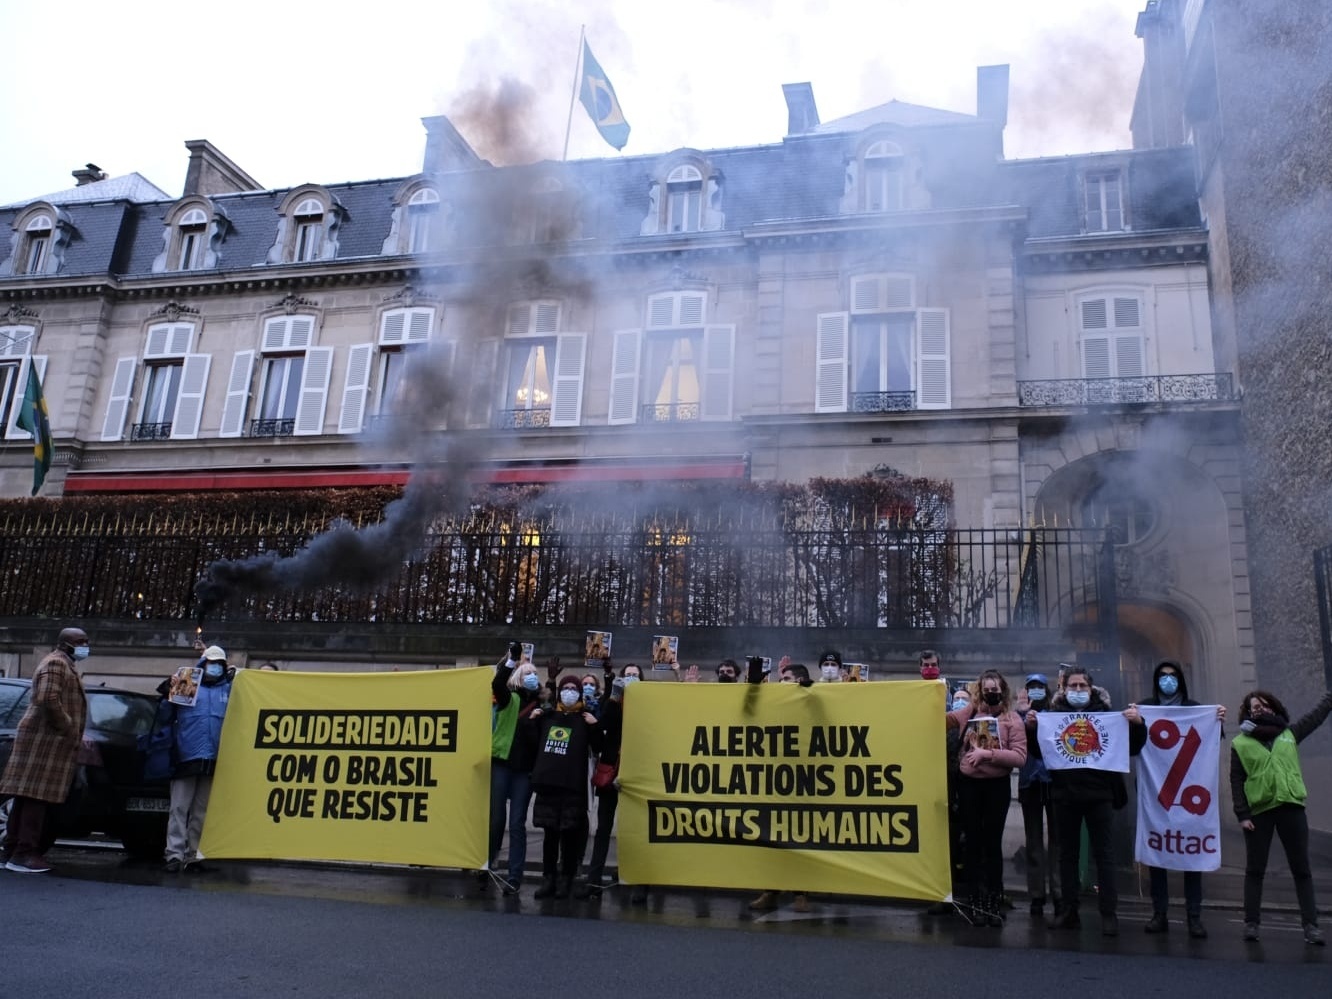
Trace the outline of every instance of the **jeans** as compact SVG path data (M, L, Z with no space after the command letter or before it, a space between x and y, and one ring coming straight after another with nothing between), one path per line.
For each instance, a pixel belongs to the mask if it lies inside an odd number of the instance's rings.
M587 877L589 883L598 884L602 879L606 862L618 804L619 792L613 785L598 790L597 825Z
M1246 923L1259 923L1264 877L1274 832L1280 838L1294 882L1302 922L1317 924L1317 908L1308 850L1309 841L1307 818L1304 807L1296 804L1284 804L1251 816L1255 829L1245 832L1246 864L1244 887L1244 918Z
M1081 802L1077 801L1056 801L1055 816L1060 849L1061 908L1066 911L1077 911L1079 904L1079 873L1081 825L1086 821L1091 851L1097 874L1099 911L1104 915L1115 915L1117 908L1117 877L1114 863L1112 837L1113 807L1110 801Z
M959 809L965 840L964 847L967 885L970 891L1000 894L1003 889L1003 834L1011 798L1010 777L978 778L959 776L958 781Z
M509 837L508 876L510 881L517 882L522 880L527 848L527 816L532 793L530 774L513 770L499 760L492 760L491 775L489 859L491 870L495 867L506 824L506 808Z
M174 777L170 783L170 807L167 831L165 859L189 863L197 860L197 850L211 792L213 776Z
M1150 890L1153 912L1165 915L1169 906L1168 873L1166 869L1155 867L1149 867ZM1185 894L1186 914L1189 918L1197 918L1201 917L1202 897L1202 877L1200 872L1188 871L1183 873Z
M1032 901L1043 900L1048 897L1057 902L1061 896L1059 871L1060 857L1059 839L1056 827L1053 802L1050 797L1050 786L1048 782L1033 781L1028 787L1019 789L1018 795L1023 817L1027 866L1027 887Z

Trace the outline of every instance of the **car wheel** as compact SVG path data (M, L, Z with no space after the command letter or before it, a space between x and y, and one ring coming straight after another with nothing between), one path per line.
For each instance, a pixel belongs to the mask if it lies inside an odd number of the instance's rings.
M164 855L166 838L166 824L164 816L162 821L126 821L121 831L121 842L126 852L135 859L159 859Z

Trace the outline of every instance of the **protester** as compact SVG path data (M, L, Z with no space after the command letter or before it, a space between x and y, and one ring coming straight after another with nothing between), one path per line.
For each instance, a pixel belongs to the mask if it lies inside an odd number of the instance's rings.
M734 659L726 659L721 661L717 668L717 683L737 683L739 678L739 669L738 665Z
M72 627L60 631L55 649L43 658L33 673L29 705L19 722L11 752L0 783L0 800L13 796L4 842L0 844L6 869L18 873L46 873L52 870L44 855L54 842L51 806L65 803L77 772L77 759L86 724L87 703L80 677L75 670L76 664L86 659L91 650L84 630Z
M1318 922L1315 892L1310 868L1308 823L1304 805L1307 795L1296 746L1321 725L1332 710L1332 692L1327 692L1313 709L1293 723L1286 708L1274 695L1256 689L1245 696L1240 709L1240 732L1232 742L1230 777L1235 813L1245 834L1246 862L1244 885L1244 940L1258 941L1264 878L1274 832L1280 838L1295 885L1306 944L1323 946L1325 941Z
M933 650L924 650L919 655L919 668L921 679L936 680L940 678L940 663L938 653Z
M823 653L820 659L820 682L841 682L843 678L842 657L838 651L830 649Z
M778 663L780 682L797 684L804 688L812 687L813 682L805 665L791 662L789 656L784 656ZM757 912L772 911L778 907L779 890L765 890L748 904L748 909ZM807 894L801 891L795 895L792 906L793 910L800 913L810 912L810 906ZM751 659L750 682L754 682L754 663Z
M581 680L583 700L587 710L596 717L600 718L601 696L601 687L598 677L590 673L582 676Z
M219 749L223 721L228 704L233 673L229 672L224 649L215 645L207 647L197 665L204 670L193 704L173 703L169 710L175 738L175 763L172 770L165 859L167 871L199 872L205 870L197 851L207 811ZM168 678L157 688L160 694L167 696L172 681Z
M533 815L535 825L545 831L543 849L543 880L534 897L568 898L585 849L588 836L588 752L600 752L603 742L601 725L583 704L581 679L571 673L558 680L556 690L557 700L553 711L538 707L531 712L528 724L535 728L537 753L532 772L532 784L536 799Z
M1085 821L1097 876L1098 898L1102 936L1118 936L1117 901L1117 879L1111 832L1114 811L1128 803L1127 788L1122 773L1088 768L1070 768L1051 770L1052 794L1060 853L1060 886L1062 893L1058 909L1050 925L1052 929L1074 929L1080 927L1078 869L1080 860L1081 830ZM1111 710L1107 700L1093 686L1090 673L1084 667L1060 665L1064 676L1064 690L1052 700L1051 711L1107 712ZM1136 752L1145 740L1145 727L1134 724L1141 717L1133 706L1122 712L1130 724L1130 753Z
M507 658L498 664L492 683L493 716L492 721L489 837L488 865L492 874L497 867L499 851L507 825L509 840L506 879L500 879L502 894L515 895L521 888L527 849L527 817L531 794L531 773L536 754L535 734L524 722L540 702L540 679L534 664L522 660L522 644L515 642L509 645Z
M597 760L604 766L614 768L615 777L593 791L597 798L597 825L591 857L585 882L578 889L578 897L586 897L593 893L600 893L604 888L604 873L619 800L618 772L623 734L624 710L624 690L641 679L641 669L635 664L626 664L620 677L613 681L610 695L604 702L600 719L603 737L602 745ZM636 886L631 895L631 902L645 900L647 894Z
M1188 707L1197 706L1198 702L1189 698L1187 684L1180 664L1167 660L1159 663L1153 673L1153 693L1139 702L1144 705L1171 707L1175 706ZM1167 873L1164 868L1148 866L1153 915L1143 927L1148 935L1168 932L1169 895ZM1206 939L1208 935L1202 920L1202 874L1197 871L1184 871L1184 877L1186 922L1189 936L1195 939ZM1219 721L1225 721L1226 713L1224 706L1218 706L1217 716Z
M279 671L279 667L274 663L270 661L265 661L256 668L261 671Z
M1049 707L1051 696L1046 675L1034 672L1025 678L1025 706L1019 705L1019 716L1023 719L1026 732L1028 756L1019 771L1018 797L1023 816L1027 881L1031 916L1041 918L1047 896L1054 902L1060 897L1058 872L1059 868L1059 843L1051 794L1051 777L1042 757L1037 734L1037 714Z
M948 713L947 726L961 732L959 777L957 781L959 812L963 830L967 902L964 914L976 925L1002 926L1003 834L1011 799L1011 773L1014 768L1022 766L1027 757L1026 737L1021 720L1012 709L1010 688L1002 675L996 670L985 670L976 681L981 703Z

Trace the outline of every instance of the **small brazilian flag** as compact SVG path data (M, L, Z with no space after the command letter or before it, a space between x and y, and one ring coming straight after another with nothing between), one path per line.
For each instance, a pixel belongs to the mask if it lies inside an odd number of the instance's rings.
M603 138L618 151L626 145L631 128L624 117L614 90L599 64L584 41L582 76L579 97Z
M34 442L34 481L32 496L37 494L50 468L53 448L47 409L35 364L30 360L28 366L28 379L20 411L15 424L32 435Z

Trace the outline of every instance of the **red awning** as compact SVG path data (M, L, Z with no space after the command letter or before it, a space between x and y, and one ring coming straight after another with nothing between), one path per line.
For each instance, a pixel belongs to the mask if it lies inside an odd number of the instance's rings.
M235 470L194 471L70 472L64 484L64 493L116 493L185 492L343 488L406 484L410 470L399 467L372 469L308 469L274 468ZM748 458L742 454L664 459L598 459L567 462L475 466L469 474L475 482L487 484L526 484L568 482L607 482L718 479L742 479L748 477Z

